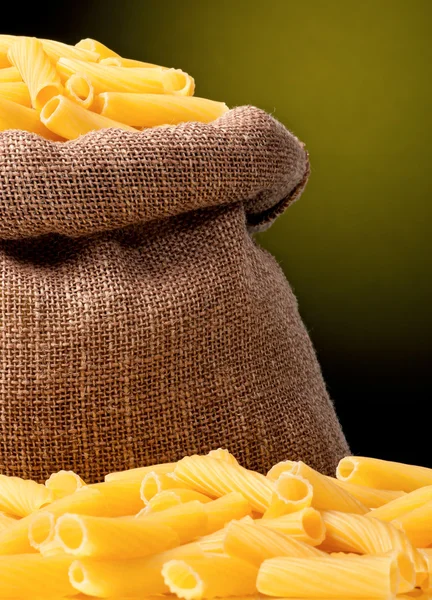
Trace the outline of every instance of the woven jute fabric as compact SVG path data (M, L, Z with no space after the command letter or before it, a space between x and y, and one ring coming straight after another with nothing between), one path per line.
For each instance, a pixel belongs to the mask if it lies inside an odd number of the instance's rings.
M251 233L265 228L299 195L309 174L308 156L302 144L269 114L252 107L241 107L210 124L191 123L133 133L115 129L93 132L73 142L53 143L21 130L0 133L0 472L43 481L53 471L72 468L88 481L100 479L107 472L176 459L226 446L247 467L264 471L281 459L301 459L329 474L348 448L326 390L313 347L300 318L295 298L277 262L253 240Z

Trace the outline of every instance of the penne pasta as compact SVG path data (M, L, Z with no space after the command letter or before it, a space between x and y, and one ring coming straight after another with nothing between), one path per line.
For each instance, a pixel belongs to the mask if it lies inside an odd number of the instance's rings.
M214 458L196 455L187 457L178 462L174 472L176 478L194 489L214 498L222 496L233 491L240 492L246 499L254 510L261 513L265 512L271 501L273 490L272 484L263 477L259 477L243 468Z
M206 535L201 537L196 540L203 552L208 554L221 553L225 553L224 548L224 541L226 534L226 528L221 528L223 529L218 530L211 534Z
M271 502L268 508L262 518L274 518L300 510L307 507L311 506L313 497L313 488L310 482L302 477L286 472L281 474L279 478L274 483L274 490Z
M91 38L87 38L80 40L76 45L75 43L75 48L93 53L98 55L99 61L106 58L111 57L119 57L119 55L109 48L100 42Z
M28 89L25 83L21 82L0 82L0 97L15 103L31 108L31 101Z
M400 566L398 556L372 556L364 557L360 556L307 558L290 558L286 557L274 558L264 561L260 567L257 579L257 588L260 593L271 596L290 598L339 598L344 600L348 597L355 598L383 599L387 600L394 597L398 588Z
M211 458L214 458L220 460L224 462L227 462L233 465L240 466L236 458L227 450L222 448L218 448L218 449L210 451L207 455Z
M175 488L177 489L163 491L157 494L150 500L145 508L141 512L140 516L151 513L161 511L186 502L197 500L203 503L207 503L212 500L205 495L186 488Z
M332 480L321 474L302 462L298 462L293 467L291 472L295 475L299 475L309 481L313 488L313 493L312 506L319 510L326 510L331 509L349 513L364 514L368 512L367 508L348 492L337 485Z
M246 522L233 521L226 528L223 543L223 548L226 554L246 561L259 567L264 560L271 558L283 556L308 557L313 557L326 556L326 554L312 546L301 542L285 534L264 527L257 522L251 524Z
M243 495L238 492L232 492L228 494L208 503L203 506L203 510L207 516L207 526L206 533L210 534L221 529L229 522L235 519L240 519L251 514L251 509L250 505Z
M137 519L133 517L115 518L109 518L81 515L67 514L58 518L55 527L55 539L59 546L65 553L78 557L86 557L114 559L119 557L123 559L148 556L176 547L180 544L179 537L173 529L163 523L155 523L148 519Z
M65 84L65 89L69 98L85 109L90 108L94 102L94 92L92 84L87 76L77 73L72 75L67 80Z
M98 516L125 516L136 515L143 507L143 503L140 494L141 481L116 481L93 484L87 486L87 489L96 490L101 494L104 502L104 513ZM82 490L77 493L82 493ZM76 512L74 511L66 511L69 512Z
M161 94L165 93L183 95L192 95L194 90L193 78L183 72L172 69L165 70L156 68L132 68L112 67L99 64L61 58L57 64L57 70L65 80L75 73L85 74L91 82L97 95L106 91Z
M432 501L430 501L425 504L409 512L404 514L392 521L392 524L402 530L413 544L415 546L419 548L426 548L432 545Z
M176 480L171 474L167 474L152 472L148 472L144 477L141 484L140 492L140 496L144 504L147 505L153 497L162 491L185 487L185 484Z
M181 544L187 543L198 537L206 534L208 526L208 518L205 509L205 505L198 501L192 501L169 508L161 512L151 513L135 519L149 523L166 525L170 527L176 532L179 537Z
M56 499L59 499L72 494L86 485L84 481L75 473L72 471L60 470L60 471L51 475L44 485L51 491Z
M125 560L110 560L80 559L73 562L69 571L70 581L74 589L84 594L101 598L119 597L132 598L142 598L149 595L156 595L169 593L161 572L164 564L172 560L192 558L196 558L204 555L198 544L188 544L171 550L145 558Z
M266 477L272 481L276 481L280 477L282 473L289 473L293 474L293 472L297 466L297 462L288 460L282 461L273 466L269 471L266 476Z
M129 59L121 57L108 57L101 60L100 63L101 65L110 66L114 66L128 68L159 68L166 69L166 67L162 67L158 65L151 63L144 62L137 60Z
M35 597L55 600L74 593L74 590L69 581L68 573L72 559L66 556L44 557L37 555L25 555L5 556L0 556L0 599L31 599Z
M330 480L349 493L366 507L370 509L374 509L379 508L393 501L406 495L406 493L402 491L388 490L384 490L372 488L341 481L331 477ZM369 512L368 515L372 516L374 512Z
M95 62L99 60L99 54L90 50L79 48L53 40L41 39L44 50L54 64L61 58L64 58Z
M421 507L425 504L432 501L432 485L417 489L394 500L368 514L368 516L389 522L402 517L406 514L416 509Z
M23 130L37 134L47 139L58 141L63 139L45 127L39 119L38 113L34 110L21 105L15 102L12 102L0 96L0 131L15 129Z
M167 124L173 125L188 121L198 121L207 123L215 120L229 110L225 103L189 96L176 96L165 94L149 94L106 92L99 95L95 105L97 112L102 115L136 127L152 127Z
M343 481L376 488L378 489L399 490L410 492L423 486L427 486L432 485L432 470L425 467L415 466L394 462L371 458L350 456L343 458L339 463L337 470L337 478Z
M235 596L252 594L256 592L256 581L258 568L237 558L215 554L216 555L193 558L171 560L163 565L162 574L164 581L170 592L186 600L198 600L223 596Z
M328 511L322 513L326 531L325 540L321 547L328 552L352 552L364 554L378 555L393 551L397 551L403 553L415 567L416 572L421 573L424 569L424 562L419 552L411 543L405 534L390 524L382 522L376 519L371 519L358 515L342 513L335 511ZM399 592L403 593L413 588L412 581L402 582L402 586Z
M313 546L319 546L324 541L325 535L325 525L320 513L316 510L312 508L305 508L305 509L273 519L262 519L260 522L261 525L290 536L297 540Z
M0 474L0 510L13 517L24 517L53 501L53 493L43 485L37 483L31 480L26 480L16 477L8 477ZM0 99L0 123L1 121L1 112L2 104Z
M63 89L58 73L45 52L42 43L35 38L21 37L10 47L8 55L10 61L17 69L28 88L32 104L35 109L41 110L46 103L53 97L62 93Z
M0 69L0 83L6 83L21 82L23 81L21 76L18 70L13 66L10 66L12 67Z
M150 472L163 473L173 473L175 467L177 463L165 463L163 464L159 464L142 467L135 468L123 471L110 473L105 476L105 481L109 482L121 480L138 480L142 481L142 479L146 474Z
M129 131L138 131L128 126L123 124L86 110L65 97L59 95L51 99L43 108L40 114L40 118L43 124L52 132L66 139L74 139L91 131L101 129L114 128L118 128Z

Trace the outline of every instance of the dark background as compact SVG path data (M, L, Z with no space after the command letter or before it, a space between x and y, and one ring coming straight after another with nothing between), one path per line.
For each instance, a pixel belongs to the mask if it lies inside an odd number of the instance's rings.
M299 300L301 311L319 355L327 384L354 453L432 466L430 361L432 345L431 240L431 125L432 3L428 0L366 0L360 3L349 0L310 1L302 3L291 0L221 0L217 2L161 0L83 1L8 5L9 14L2 19L2 32L47 37L73 43L84 37L95 37L125 56L189 71L197 80L197 95L225 101L231 106L251 103L271 112L307 143L313 169L310 182L300 202L288 210L259 240L281 263Z

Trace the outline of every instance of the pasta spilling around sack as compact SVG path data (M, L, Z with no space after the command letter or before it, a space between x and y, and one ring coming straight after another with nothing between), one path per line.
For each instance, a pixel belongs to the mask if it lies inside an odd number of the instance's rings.
M122 57L98 41L89 38L80 41L74 46L55 41L22 36L0 35L0 131L11 129L23 129L54 141L68 141L97 129L118 128L133 132L152 127L174 125L191 121L207 123L215 120L228 110L225 103L194 96L195 82L191 76L179 69L169 68Z
M107 475L104 482L88 484L72 471L60 470L43 483L0 475L0 600L38 600L104 598L115 600L171 599L198 600L222 598L255 600L265 598L348 600L432 599L432 470L369 458L347 457L340 462L336 478L326 477L301 462L287 460L274 466L266 475L247 470L225 449L216 449L205 455L188 456L175 463L145 466ZM77 49L107 55L111 51L89 39Z

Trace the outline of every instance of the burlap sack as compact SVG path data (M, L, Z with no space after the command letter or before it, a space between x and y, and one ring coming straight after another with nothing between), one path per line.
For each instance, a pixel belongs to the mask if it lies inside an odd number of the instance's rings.
M177 459L186 454L203 453L220 446L229 448L245 466L263 471L281 459L303 459L323 472L332 472L339 458L348 451L309 339L298 313L296 300L276 261L256 244L249 233L264 228L301 193L308 175L308 158L302 144L277 121L258 109L247 107L232 110L213 124L189 123L171 128L155 128L136 134L118 130L96 131L70 143L53 143L26 132L10 131L0 134L0 472L42 480L58 468L74 469L87 481L99 480L106 472Z

